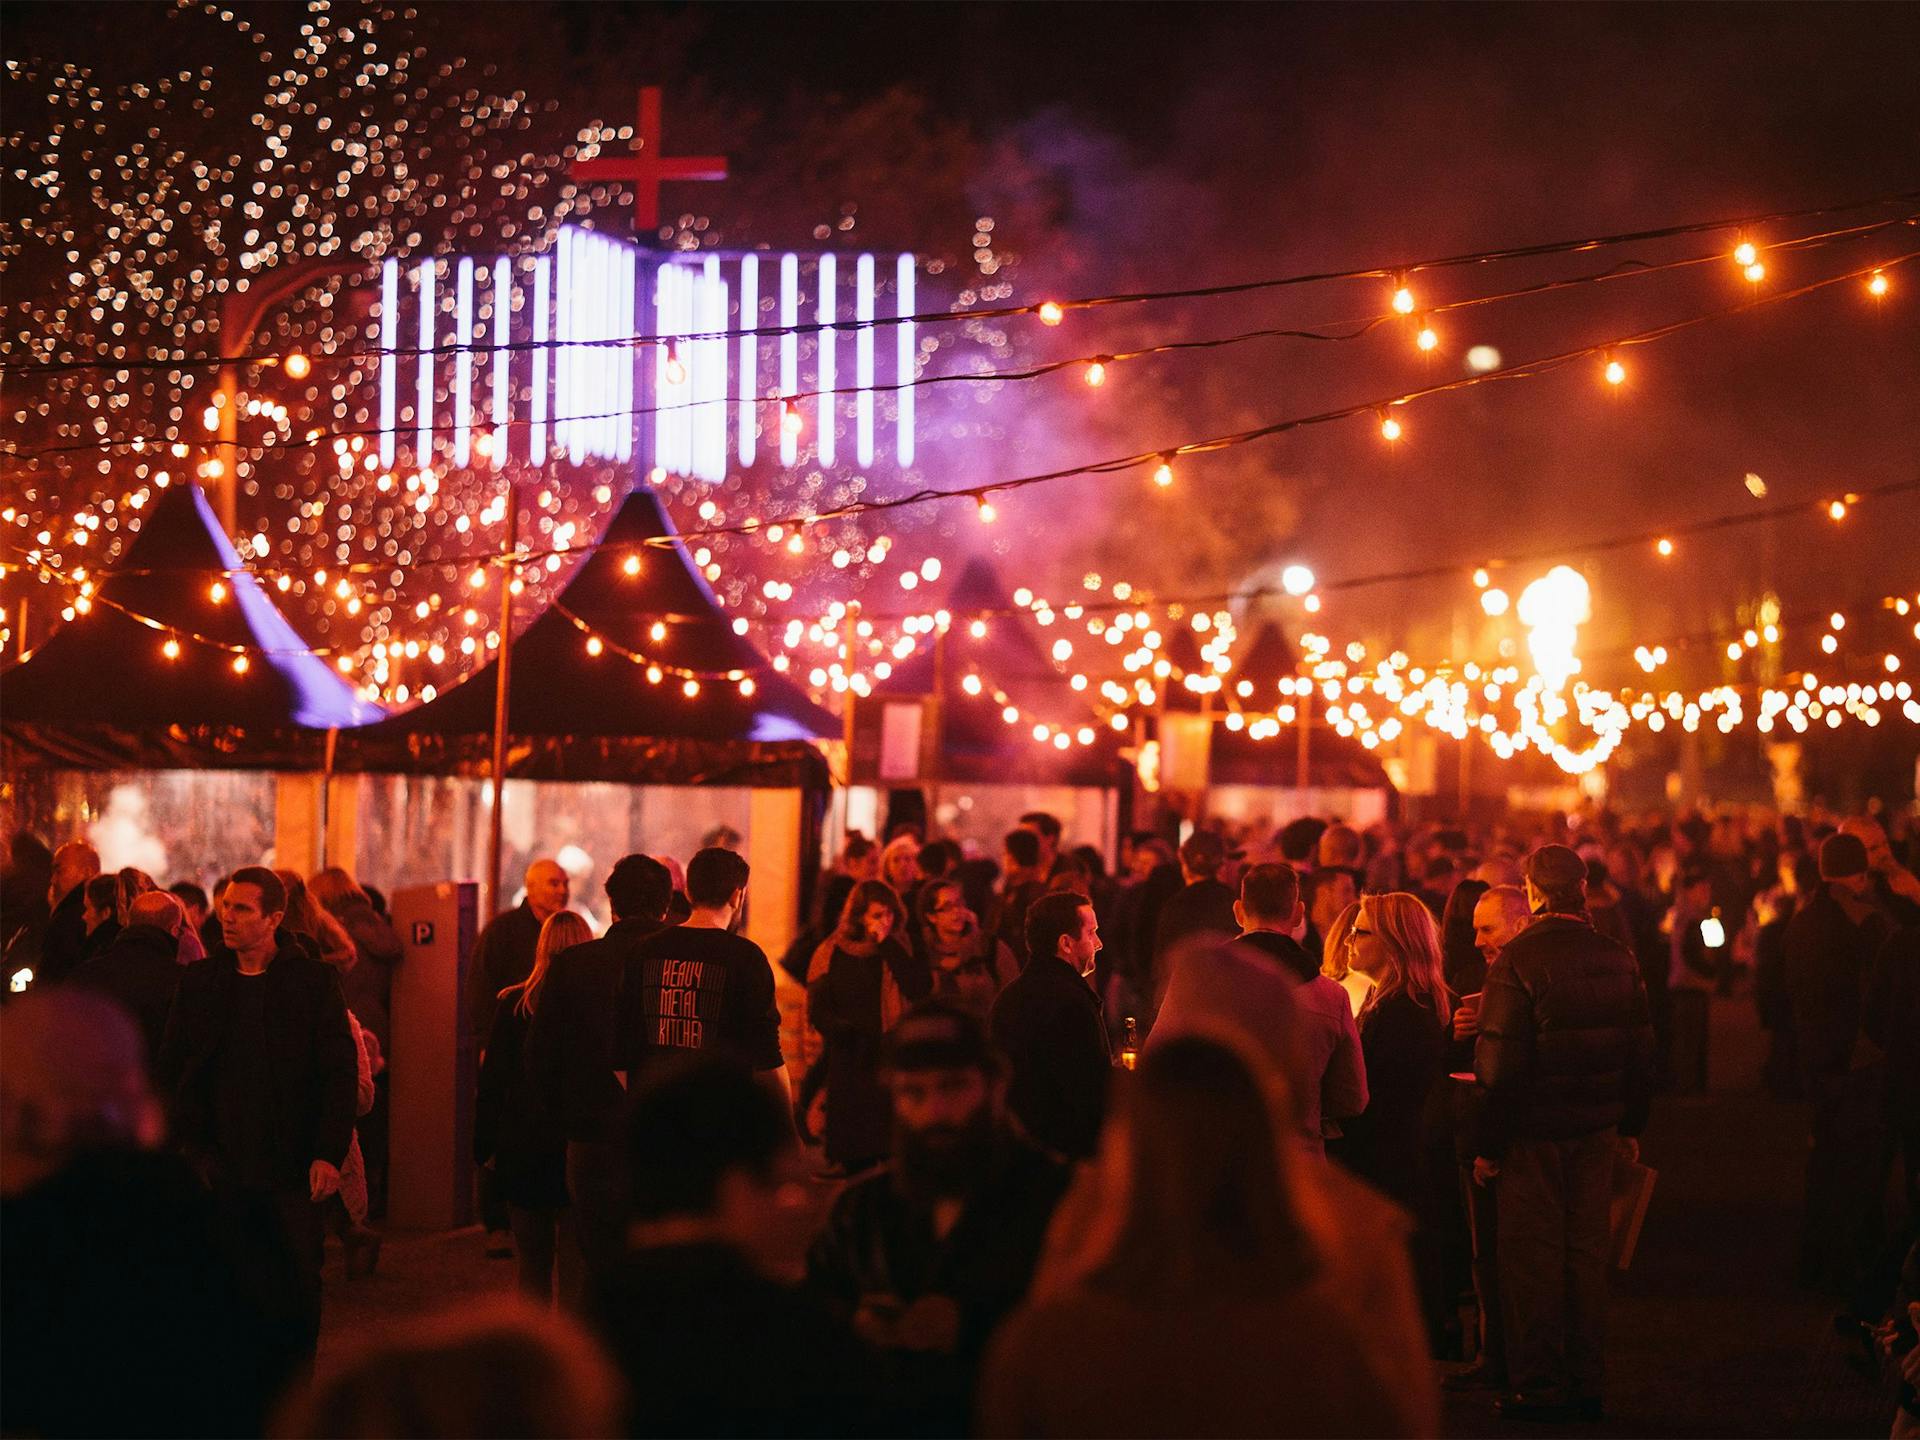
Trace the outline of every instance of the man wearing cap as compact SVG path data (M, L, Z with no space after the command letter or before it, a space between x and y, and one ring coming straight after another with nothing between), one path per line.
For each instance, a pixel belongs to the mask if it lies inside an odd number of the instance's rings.
M1857 835L1843 832L1827 836L1819 850L1820 890L1788 923L1784 941L1788 991L1791 996L1805 1090L1811 1105L1811 1137L1799 1269L1802 1282L1826 1286L1839 1296L1849 1293L1873 1259L1883 1223L1880 1197L1885 1171L1885 1124L1881 1101L1882 1055L1863 1027L1863 1001L1872 978L1874 957L1893 927L1874 895L1875 880L1867 847Z
M1616 1154L1635 1159L1651 1105L1653 1036L1644 988L1632 953L1594 930L1586 914L1586 865L1568 846L1548 845L1530 854L1523 868L1524 890L1535 920L1503 948L1487 975L1475 1056L1476 1078L1484 1093L1473 1172L1477 1184L1498 1183L1498 1265L1510 1393L1498 1403L1505 1417L1544 1420L1601 1418L1610 1196Z
M1006 1080L978 1017L956 1004L935 998L911 1008L887 1035L881 1063L892 1105L892 1153L887 1165L844 1190L808 1259L808 1287L896 1361L903 1392L926 1409L909 1428L916 1433L968 1433L966 1409L982 1352L993 1329L1024 1295L1040 1254L1049 1221L1069 1179L1068 1169L1016 1135L1005 1119Z

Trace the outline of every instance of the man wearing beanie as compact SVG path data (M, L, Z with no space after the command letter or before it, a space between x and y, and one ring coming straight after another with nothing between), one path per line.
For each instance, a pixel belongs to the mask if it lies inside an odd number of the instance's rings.
M1652 1087L1653 1036L1646 996L1635 958L1625 947L1595 931L1586 913L1586 866L1575 851L1551 844L1528 855L1522 874L1533 921L1507 944L1487 974L1474 1070L1485 1096L1474 1162L1475 1183L1498 1185L1498 1265L1511 1393L1498 1402L1503 1417L1535 1420L1598 1419L1602 1414L1604 1332L1610 1201L1616 1154L1637 1159L1637 1139L1648 1119Z
M1811 1137L1798 1268L1801 1281L1847 1299L1869 1270L1882 1236L1881 1194L1886 1156L1879 1048L1868 1039L1863 1026L1863 999L1872 977L1872 960L1893 927L1873 894L1875 881L1866 844L1854 833L1830 834L1819 847L1820 890L1788 923L1784 941L1788 990L1793 1006L1805 1091L1811 1106Z

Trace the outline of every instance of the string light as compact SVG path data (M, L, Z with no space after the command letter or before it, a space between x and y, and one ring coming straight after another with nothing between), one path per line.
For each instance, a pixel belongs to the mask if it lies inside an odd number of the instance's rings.
M1626 368L1619 360L1610 358L1605 363L1603 372L1604 378L1609 385L1618 386L1623 384L1627 376Z
M1847 503L1841 499L1835 499L1827 506L1827 513L1832 520L1837 522L1843 520L1848 512Z
M1391 306L1394 311L1402 315L1411 314L1415 307L1415 298L1411 289L1402 280L1397 283L1391 298Z
M621 567L624 574L629 577L637 576L641 570L641 560L637 554L630 554L624 560Z
M1876 298L1884 297L1890 289L1890 283L1883 271L1875 270L1866 282L1866 287L1869 294Z
M1439 338L1436 331L1430 323L1424 323L1416 336L1417 348L1424 352L1430 352L1436 349L1439 343Z
M1403 437L1404 431L1402 424L1397 418L1387 415L1382 412L1380 420L1380 432L1383 438L1389 442L1397 442Z
M283 368L288 377L296 381L307 379L311 371L311 361L305 353L297 350L288 354L283 363Z
M1153 482L1160 488L1170 488L1174 482L1174 472L1171 465L1168 461L1163 460L1156 468L1153 473Z
M245 675L250 670L250 662L248 656L244 653L234 655L231 664L231 668L236 675Z
M1107 375L1107 362L1111 357L1101 357L1093 360L1086 367L1084 373L1084 380L1088 386L1097 388L1104 385Z
M1669 538L1662 537L1656 544L1656 552L1663 558L1670 558L1675 552L1674 542Z
M211 601L216 604L224 603L227 593L227 588L224 582L216 581L210 585L208 593Z
M1048 326L1057 326L1062 323L1065 313L1063 307L1055 301L1048 300L1040 305L1037 312L1039 319Z
M169 660L174 660L178 658L181 652L181 648L177 639L170 637L162 645L162 654Z
M997 510L988 497L983 494L976 499L978 520L984 524L992 524L997 518Z
M1757 261L1758 253L1756 247L1750 242L1742 240L1736 247L1733 253L1735 264L1743 268L1753 266Z

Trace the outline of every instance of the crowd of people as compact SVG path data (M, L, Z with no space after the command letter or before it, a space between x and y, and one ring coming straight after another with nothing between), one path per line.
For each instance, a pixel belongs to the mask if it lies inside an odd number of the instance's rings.
M1414 827L1299 820L1268 836L1207 828L1123 836L1117 867L1036 811L988 857L913 831L848 839L814 886L808 925L777 959L740 934L750 870L734 848L619 859L602 880L613 923L596 936L558 863L540 858L467 959L473 1155L487 1254L514 1260L519 1300L417 1325L313 1383L327 1235L339 1236L351 1276L377 1267L385 1174L391 987L404 953L378 892L343 872L240 868L207 893L16 836L5 877L5 1067L0 1069L6 1332L0 1421L10 1433L559 1434L643 1433L1436 1434L1440 1385L1491 1389L1510 1418L1600 1418L1612 1202L1660 1094L1700 1092L1713 1076L1709 997L1750 988L1769 1036L1767 1084L1811 1114L1800 1282L1829 1292L1866 1358L1903 1350L1920 1192L1920 900L1911 829L1890 839L1880 818L1741 815ZM1883 1204L1890 1173L1905 1184L1904 1213Z

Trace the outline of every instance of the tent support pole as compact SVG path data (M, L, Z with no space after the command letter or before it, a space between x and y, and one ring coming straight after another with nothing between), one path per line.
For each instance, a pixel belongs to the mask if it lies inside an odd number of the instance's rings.
M1296 778L1296 787L1301 793L1301 804L1306 805L1305 796L1310 784L1310 735L1312 720L1312 694L1310 689L1301 695L1298 708ZM1307 810L1303 808L1301 814L1307 814Z
M500 910L505 765L511 684L513 588L517 575L512 560L517 548L518 486L509 483L506 496L506 520L500 581L499 638L490 774L491 803L489 821L486 903L484 914L490 918Z
M331 793L334 776L338 730L330 726L325 736L318 810L319 814L319 868L327 868L331 863L329 848L329 834L331 826Z

